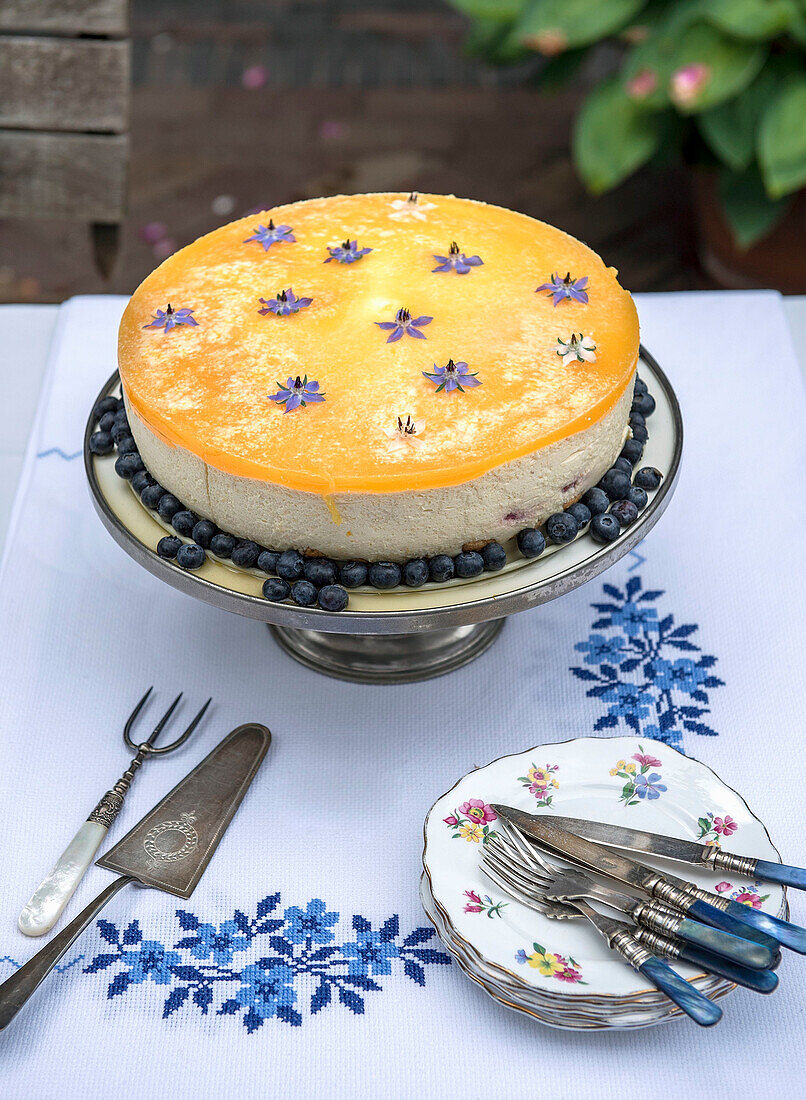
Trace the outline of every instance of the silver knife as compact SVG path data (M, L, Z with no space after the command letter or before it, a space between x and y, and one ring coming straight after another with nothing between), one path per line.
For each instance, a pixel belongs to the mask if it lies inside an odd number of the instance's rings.
M721 851L719 847L665 835L588 820L551 814L552 820L560 827L579 836L607 845L630 851L655 855L695 865L701 864L713 870L721 870L764 881L806 890L806 869Z
M501 817L538 841L540 845L572 861L644 892L705 923L737 936L759 940L759 935L773 942L766 943L772 950L778 943L806 955L806 929L700 889L695 885L632 860L618 852L578 836L559 827L545 816L536 816L511 807L493 804L492 808Z
M121 840L95 864L121 873L85 909L44 947L0 986L0 1030L6 1027L77 938L121 888L131 883L156 888L185 899L189 898L207 866L269 748L272 734L265 726L251 722L234 730Z

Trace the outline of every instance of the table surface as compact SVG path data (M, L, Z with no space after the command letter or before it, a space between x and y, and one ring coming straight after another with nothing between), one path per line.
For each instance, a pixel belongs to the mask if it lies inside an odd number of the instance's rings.
M28 439L41 390L43 376L59 311L59 305L0 305L0 378L15 378L16 403L3 417L3 430L0 434L0 551L4 545L10 516ZM801 369L806 381L806 296L784 297L784 305Z

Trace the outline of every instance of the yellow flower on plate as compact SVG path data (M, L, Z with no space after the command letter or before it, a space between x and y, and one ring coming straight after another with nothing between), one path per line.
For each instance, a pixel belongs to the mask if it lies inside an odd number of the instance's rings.
M618 769L616 768L611 768L609 774L612 776L616 776L618 773Z
M481 827L477 824L468 822L460 826L459 831L460 836L469 842L480 842L483 838L483 833Z
M625 767L626 761L622 759L617 762L617 769L620 769Z
M531 968L535 968L542 974L546 976L552 976L560 971L564 969L564 965L559 959L557 955L550 953L540 953L536 952L528 957L528 963Z
M625 765L625 771L631 774L635 774L636 770L636 765L632 763Z
M558 788L559 786L559 782L555 779L551 779L551 784L554 788Z

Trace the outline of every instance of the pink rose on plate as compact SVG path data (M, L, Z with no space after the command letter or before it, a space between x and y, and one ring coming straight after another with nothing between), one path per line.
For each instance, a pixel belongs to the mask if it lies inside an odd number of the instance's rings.
M443 818L444 823L450 827L456 827L458 824L458 820L455 815L450 815L444 819Z
M639 753L633 755L632 759L639 763L643 767L662 767L662 762L658 759L650 755Z
M761 908L761 899L758 894L750 891L742 891L736 895L735 900L741 904L747 905L756 909Z
M484 824L496 820L497 816L490 806L480 799L470 799L459 807L460 812L466 816L471 821L478 824Z
M731 889L731 885L728 881L723 881L715 885L715 891L718 893L723 893Z
M737 830L739 826L728 814L723 817L715 817L713 824L714 831L723 836L729 836Z

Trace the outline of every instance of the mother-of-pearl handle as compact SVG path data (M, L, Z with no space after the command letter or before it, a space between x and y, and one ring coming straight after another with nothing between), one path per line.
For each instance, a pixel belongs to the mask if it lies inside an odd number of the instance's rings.
M84 822L55 865L36 890L19 916L18 925L20 931L29 936L41 936L50 930L55 924L96 854L107 832L107 828L98 822L89 820Z

